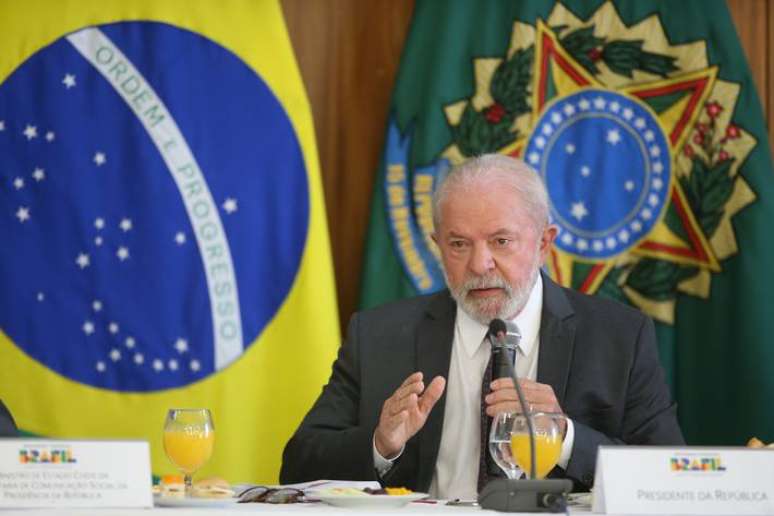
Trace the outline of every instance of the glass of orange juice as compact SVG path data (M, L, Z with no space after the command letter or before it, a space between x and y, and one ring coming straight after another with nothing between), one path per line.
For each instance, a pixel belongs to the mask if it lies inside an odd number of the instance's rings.
M183 472L187 494L191 492L192 477L211 457L213 450L215 433L211 415L209 409L169 409L164 426L163 441L165 453L171 462Z
M562 414L554 413L537 412L526 416L522 414L514 414L511 432L511 449L515 463L529 476L531 465L531 460L529 436L527 417L532 419L535 437L535 479L543 479L556 465L560 456L563 439L559 419L566 417Z

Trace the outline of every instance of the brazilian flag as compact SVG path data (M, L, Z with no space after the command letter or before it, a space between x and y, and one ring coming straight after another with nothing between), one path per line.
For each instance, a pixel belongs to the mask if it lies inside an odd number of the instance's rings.
M393 299L443 289L438 250L432 244L431 194L450 166L476 155L495 152L522 158L542 176L549 191L552 221L560 231L544 267L556 282L589 294L610 297L638 308L656 320L662 360L670 378L685 436L691 444L743 444L752 436L774 441L774 411L767 409L774 394L771 289L774 284L774 240L769 229L774 216L774 176L762 109L724 0L647 1L546 1L540 0L476 2L418 0L392 100L391 116L373 198L361 302L365 308Z
M282 448L327 377L339 340L333 277L319 169L310 112L278 1L272 0L59 1L33 0L19 4L3 1L0 32L0 286L0 398L8 405L21 429L30 434L61 438L140 438L151 443L153 471L158 474L176 471L163 452L162 431L168 408L210 408L215 424L215 452L202 474L217 474L233 481L276 482Z

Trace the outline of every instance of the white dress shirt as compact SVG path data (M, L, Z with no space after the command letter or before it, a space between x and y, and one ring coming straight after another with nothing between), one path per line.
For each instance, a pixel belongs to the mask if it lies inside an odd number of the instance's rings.
M446 386L446 400L440 447L429 492L431 497L441 499L475 499L477 495L478 468L480 453L480 420L482 379L491 354L490 344L485 339L488 328L473 319L458 306L456 316L450 366ZM516 358L516 373L520 378L536 379L539 353L539 334L543 297L542 280L539 275L524 308L512 321L518 326L522 335ZM569 421L558 464L565 469L570 458L574 436L574 425ZM374 447L374 459L377 470L382 474L387 472L400 455L390 460L383 458Z

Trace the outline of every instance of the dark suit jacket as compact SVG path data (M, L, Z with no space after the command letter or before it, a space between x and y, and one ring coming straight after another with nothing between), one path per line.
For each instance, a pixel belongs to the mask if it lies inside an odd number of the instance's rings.
M15 423L10 413L6 407L0 399L0 437L18 437L18 432Z
M564 474L575 482L577 489L589 488L593 484L597 446L601 444L683 444L683 438L676 419L676 407L672 401L658 357L653 322L639 311L610 300L588 296L558 286L545 276L537 381L551 385L564 411L574 421L575 437L571 458ZM280 477L283 484L317 479L377 479L372 456L372 438L383 403L413 371L422 371L427 384L437 374L447 378L450 362L456 306L448 292L414 298L355 314L350 321L347 339L335 361L329 383L286 446ZM388 485L402 485L418 491L428 491L439 449L446 400L444 394L432 411L425 425L411 440L384 480Z

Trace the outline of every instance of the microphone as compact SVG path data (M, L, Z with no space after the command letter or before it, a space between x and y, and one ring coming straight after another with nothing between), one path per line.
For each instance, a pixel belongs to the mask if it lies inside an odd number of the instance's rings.
M514 376L511 372L517 348L521 339L521 335L517 326L513 323L506 323L500 319L494 319L490 322L488 335L492 348L492 379L507 378Z
M521 480L499 479L489 482L479 494L478 501L482 508L505 512L564 512L566 505L566 494L572 490L572 482L567 479L535 480L536 457L535 436L531 411L525 410L528 406L513 365L513 356L522 336L515 324L508 325L500 319L495 318L490 322L488 336L492 348L493 364L493 378L511 377L513 381L522 410L526 419L529 434L530 460L529 480Z

